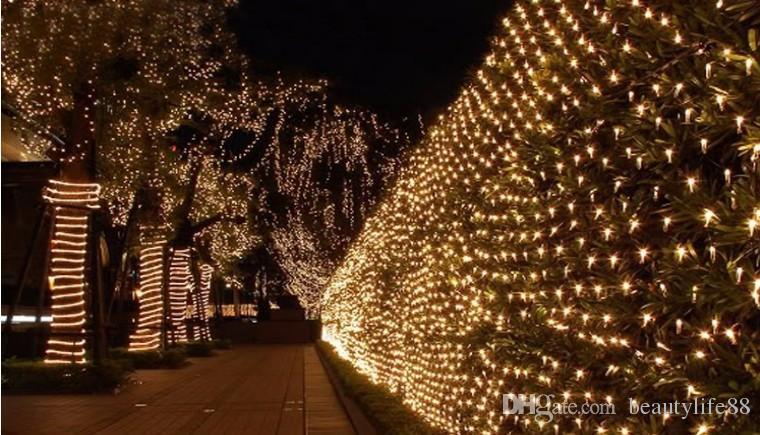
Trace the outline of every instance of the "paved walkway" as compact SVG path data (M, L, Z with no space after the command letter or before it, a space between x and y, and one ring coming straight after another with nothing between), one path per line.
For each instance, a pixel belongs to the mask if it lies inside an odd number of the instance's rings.
M317 434L344 435L355 433L328 380L314 348L309 345L249 345L223 351L217 357L193 359L192 366L178 370L140 370L132 377L140 383L129 386L118 395L2 396L2 434L241 434L286 435Z

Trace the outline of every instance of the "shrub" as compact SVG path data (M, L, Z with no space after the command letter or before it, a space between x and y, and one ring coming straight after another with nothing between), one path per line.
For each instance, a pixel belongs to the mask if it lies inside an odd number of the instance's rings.
M10 360L2 363L2 387L4 392L41 394L48 393L89 393L110 392L129 380L129 366L119 361L107 360L97 365L89 364L47 364L41 361L28 361Z
M318 341L317 345L325 359L336 375L340 384L346 389L346 394L354 399L378 432L384 435L421 435L438 433L433 429L416 414L403 404L401 398L382 387L373 383L364 375L360 373L347 361L338 356L330 344L323 341Z
M187 354L184 349L178 348L173 348L167 350L163 352L163 361L166 368L179 368L187 364Z
M187 355L191 357L208 357L213 355L213 349L214 345L212 342L192 341L193 342L188 342L183 345L183 348Z
M212 342L214 349L230 349L231 347L231 340L227 339L216 339L212 341Z
M120 348L118 349L111 349L110 354L112 359L121 361L135 369L162 369L171 368L169 369L179 368L186 364L186 355L183 349L179 348L175 348L164 350L128 351L125 349Z

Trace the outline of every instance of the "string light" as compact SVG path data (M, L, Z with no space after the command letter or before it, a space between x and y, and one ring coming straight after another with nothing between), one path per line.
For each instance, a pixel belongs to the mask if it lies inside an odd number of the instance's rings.
M136 294L139 305L139 311L136 330L130 335L129 351L141 351L158 349L161 344L162 326L164 307L163 289L164 285L164 250L166 241L161 228L151 227L141 227L140 270L140 284Z
M566 395L572 398L604 398L622 408L629 397L640 403L666 397L687 401L689 396L734 397L737 393L728 384L751 385L757 368L746 357L756 345L760 282L757 278L756 225L747 224L758 205L758 171L751 147L758 142L758 74L746 75L746 59L756 57L723 32L689 19L669 2L647 1L594 3L566 0L515 2L482 65L408 159L395 184L375 210L330 281L322 299L323 338L359 371L401 398L405 404L442 433L538 433L739 432L753 428L749 416L700 415L675 428L673 416L571 416L555 415L551 425L527 415L503 416L500 398L508 392ZM718 11L713 4L694 4L688 10L743 36L749 30L741 18L752 6L733 4Z
M193 295L194 303L193 317L195 317L197 323L194 328L194 338L204 341L209 341L211 337L208 321L209 301L212 277L214 268L208 264L202 264L200 267L200 280L199 291Z
M257 314L257 306L254 304L238 304L239 311L241 316L248 317L255 317ZM237 317L235 304L221 304L221 317ZM214 307L209 307L208 314L209 318L216 316L216 312Z
M99 3L29 0L5 3L4 8L6 19L3 28L3 85L9 102L44 135L22 135L28 148L41 156L50 151L63 163L88 161L90 151L85 143L55 143L51 149L50 134L68 141L77 136L66 114L81 109L89 135L103 141L133 145L147 128L156 138L178 124L190 107L202 108L210 104L211 89L219 89L222 83L215 78L225 65L234 64L230 58L235 38L225 27L225 10L237 2L226 0L175 4L169 1L138 1L116 4L112 2ZM128 146L122 148L122 156L134 156L135 150ZM211 57L221 47L227 62ZM151 117L139 109L151 106Z
M54 226L50 249L51 255L48 279L52 302L51 338L48 339L45 359L45 363L85 363L85 329L85 294L87 286L85 267L89 257L88 229L91 210L97 210L100 191L100 185L91 183L75 183L56 180L50 180L43 193L43 199L54 207Z
M321 307L321 294L340 257L375 202L378 190L397 169L398 163L395 158L371 152L389 146L403 147L409 139L390 125L380 121L376 115L366 110L346 108L332 103L326 98L324 88L312 89L307 93L298 92L293 96L294 100L284 105L269 146L260 162L252 171L256 179L273 178L277 180L276 190L263 189L262 196L276 195L287 198L292 205L284 212L283 223L270 230L271 242L266 248L284 273L282 285L287 292L298 297L309 318L318 318ZM339 187L325 187L326 182ZM282 155L289 155L284 161Z
M169 333L172 343L179 343L188 341L187 330L185 319L186 310L188 303L188 297L193 291L193 280L190 268L191 254L191 248L185 248L183 249L174 249L171 253L170 257L168 290L169 300L169 304L168 323L170 327Z

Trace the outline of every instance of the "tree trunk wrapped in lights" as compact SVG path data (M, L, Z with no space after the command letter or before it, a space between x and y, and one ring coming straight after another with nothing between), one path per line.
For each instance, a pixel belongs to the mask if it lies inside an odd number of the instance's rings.
M195 323L193 336L195 340L209 341L211 337L208 320L208 310L212 278L214 269L211 265L205 263L200 266L200 282L198 288L193 294L193 310Z
M168 288L169 300L169 311L168 315L169 333L170 340L174 344L188 341L187 340L186 314L188 302L188 295L192 291L193 283L193 277L191 271L191 248L175 248L170 256L169 273L169 284Z
M158 349L161 344L161 332L164 315L164 252L166 244L166 239L161 228L147 226L141 228L140 240L141 244L140 253L140 284L138 292L139 312L137 327L135 331L130 337L129 351L151 350Z
M401 394L405 403L440 430L451 433L756 433L760 423L744 405L760 395L760 308L757 303L760 286L760 104L757 2L524 0L515 2L481 67L415 151L396 186L374 214L326 288L322 315L324 336L348 360L377 383ZM502 413L502 394L552 394L554 404L614 404L615 414L545 416ZM723 403L732 398L737 407L728 413L702 412L687 415L629 415L629 399L640 403Z
M100 189L100 185L88 183L74 183L51 180L43 195L46 202L52 205L54 210L54 228L51 243L50 269L48 279L52 302L52 313L51 336L48 341L45 360L49 363L83 363L85 350L86 294L88 283L86 272L88 269L88 230L92 211L99 208L98 204Z

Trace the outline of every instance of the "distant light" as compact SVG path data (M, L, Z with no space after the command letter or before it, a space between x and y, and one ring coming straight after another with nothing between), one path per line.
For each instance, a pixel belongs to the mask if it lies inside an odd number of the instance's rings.
M37 317L30 315L13 315L11 323L37 323ZM52 323L52 316L40 316L40 322L47 323ZM7 315L1 315L0 320L2 322L6 322L7 318Z

